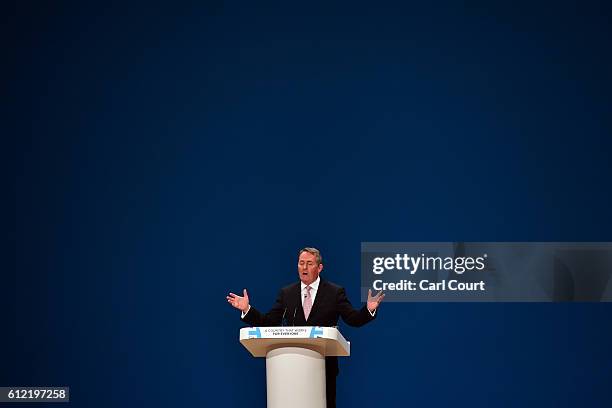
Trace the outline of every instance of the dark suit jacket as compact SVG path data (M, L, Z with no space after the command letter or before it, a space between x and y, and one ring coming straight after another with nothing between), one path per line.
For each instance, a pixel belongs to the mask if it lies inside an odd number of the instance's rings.
M331 282L321 279L308 320L305 319L302 304L300 282L289 285L281 289L271 310L267 313L263 314L252 306L243 321L252 326L281 326L284 314L285 324L289 326L321 326L328 327L337 326L340 315L348 325L359 327L376 318L371 316L365 305L360 309L354 309L346 296L345 289ZM326 364L328 373L338 374L338 369L337 357L326 357Z

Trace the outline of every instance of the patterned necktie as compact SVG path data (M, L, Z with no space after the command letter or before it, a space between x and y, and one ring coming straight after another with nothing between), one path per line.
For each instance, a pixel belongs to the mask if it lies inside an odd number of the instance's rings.
M312 300L310 290L312 289L309 285L307 286L306 287L306 294L303 305L304 315L307 321L312 308Z

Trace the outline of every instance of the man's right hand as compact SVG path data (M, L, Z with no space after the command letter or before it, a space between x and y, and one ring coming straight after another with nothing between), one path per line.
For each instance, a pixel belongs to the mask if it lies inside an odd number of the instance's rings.
M249 299L248 294L246 289L244 289L242 297L237 295L233 293L229 293L229 296L226 297L227 301L234 307L242 311L243 313L247 311L249 307Z

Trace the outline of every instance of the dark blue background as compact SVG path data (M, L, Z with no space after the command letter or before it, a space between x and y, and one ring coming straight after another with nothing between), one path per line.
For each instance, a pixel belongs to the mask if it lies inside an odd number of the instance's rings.
M420 4L266 4L222 2L193 5L95 6L18 4L11 15L8 98L16 150L16 273L10 281L9 314L17 320L0 332L5 343L0 372L1 385L70 385L73 407L265 406L265 361L251 358L238 342L239 314L224 301L227 292L249 288L252 304L267 310L280 286L295 280L296 250L309 244L320 248L326 258L323 276L346 286L349 296L358 304L360 241L609 241L612 109L611 10L598 2ZM360 329L341 328L353 345L353 357L342 361L338 389L339 406L527 406L540 407L611 406L612 334L609 304L387 304L382 305L378 320Z

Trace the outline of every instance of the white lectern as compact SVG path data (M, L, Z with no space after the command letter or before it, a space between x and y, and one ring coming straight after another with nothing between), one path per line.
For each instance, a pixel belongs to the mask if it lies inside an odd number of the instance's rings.
M266 357L267 391L267 408L326 408L325 356L350 356L350 344L336 328L326 327L253 327L240 329L240 343L255 357Z

